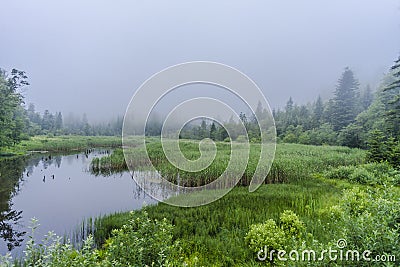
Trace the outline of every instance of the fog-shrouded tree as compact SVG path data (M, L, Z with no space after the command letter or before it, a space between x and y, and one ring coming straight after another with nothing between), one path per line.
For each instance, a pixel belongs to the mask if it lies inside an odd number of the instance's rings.
M356 97L358 93L359 88L359 84L354 75L352 71L347 67L342 74L342 75L338 82L336 89L334 93L333 104L333 108L330 120L332 124L334 130L337 131L342 129L354 121L354 120L357 115L357 101Z
M215 123L216 122L212 122L211 126L210 127L210 131L209 135L211 139L215 141L216 140L218 139L217 136L218 138L217 133L217 129Z
M45 110L43 115L42 122L42 129L48 132L51 132L54 128L55 124L54 117L53 113L52 115L49 110Z
M389 93L390 97L388 104L389 108L386 114L386 121L390 135L394 137L397 140L399 140L400 134L400 56L395 62L395 64L391 68L391 74L394 80L383 90L388 93Z
M57 112L59 113L56 113L55 120L55 130L61 130L63 126L63 120L61 112Z
M367 85L364 91L361 93L360 98L360 104L362 111L367 110L368 108L372 103L374 99L374 95L370 86L371 85Z
M322 122L324 109L324 105L321 96L319 95L315 103L313 111L313 126L314 128L320 126Z

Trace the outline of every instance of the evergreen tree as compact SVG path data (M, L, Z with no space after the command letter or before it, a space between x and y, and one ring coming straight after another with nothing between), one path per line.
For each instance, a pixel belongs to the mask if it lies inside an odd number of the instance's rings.
M333 113L331 119L332 124L335 131L339 131L348 125L353 122L357 114L357 102L356 98L358 91L359 86L358 82L355 78L353 72L348 68L346 68L338 82L334 95L333 102Z
M313 126L316 127L320 126L322 122L323 117L324 107L322 99L320 95L319 95L316 102L315 101L315 106L313 112Z
M225 139L229 137L228 133L225 128L221 126L222 127L218 127L218 137L220 141L224 141Z
M205 120L202 120L202 121L199 131L200 139L208 138L209 136L209 132L207 130L207 124Z
M355 148L365 148L365 144L363 143L362 132L362 127L354 123L351 123L340 131L338 138L339 138L339 144L345 146Z
M216 139L217 141L217 131L216 126L214 122L213 121L210 128L210 132L209 135L211 139L215 141Z
M399 59L395 61L395 64L391 68L392 76L395 80L383 90L390 93L390 99L388 103L389 108L386 114L387 116L386 120L387 126L391 136L393 136L398 141L400 137L400 56Z
M55 123L55 129L57 130L61 130L63 126L63 121L61 112L59 112L56 114Z
M290 125L294 125L293 111L294 107L294 103L292 97L290 97L286 104L285 109L285 122L284 129Z
M370 161L380 162L386 160L387 158L387 149L385 140L385 136L381 130L376 129L376 130L371 131L368 139L367 146L368 144L367 159Z
M82 119L82 126L81 131L82 129L83 134L87 136L91 134L91 127L89 123L88 122L87 116L86 113L84 113Z
M46 130L48 132L52 131L55 123L53 114L50 113L49 110L45 110L45 112L44 112L41 125L43 130Z
M366 89L363 92L360 99L361 103L360 102L362 110L367 110L368 108L372 103L374 99L374 97L370 85L367 85Z

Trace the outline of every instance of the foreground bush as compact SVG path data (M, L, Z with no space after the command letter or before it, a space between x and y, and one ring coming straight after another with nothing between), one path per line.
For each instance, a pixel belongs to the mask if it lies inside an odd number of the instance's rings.
M0 256L0 266L24 266L47 267L77 267L102 266L106 267L123 266L170 266L168 263L168 258L172 251L178 247L172 243L172 225L165 220L158 221L149 219L146 211L139 213L131 213L131 218L122 228L114 231L102 249L98 249L94 248L94 242L91 235L84 241L81 249L77 249L72 246L70 242L62 243L62 238L51 232L47 235L41 244L36 244L34 240L34 232L38 225L36 220L33 219L32 234L27 242L24 259L13 261L9 254L5 256Z
M305 225L293 211L289 210L286 210L281 214L279 226L272 218L268 220L264 223L251 225L249 230L245 237L245 241L248 245L251 251L256 254L258 258L263 254L266 258L267 265L274 266L285 266L284 262L277 260L277 252L286 248L289 251L302 245L305 241L301 239L306 231ZM272 258L270 253L276 252Z
M174 248L172 240L172 226L165 218L161 221L149 219L146 211L144 211L141 216L132 219L120 229L113 230L113 237L106 241L104 248L106 262L110 262L115 266L165 266L168 258Z
M390 255L399 256L400 246L400 197L396 190L392 188L376 189L370 189L364 190L356 187L349 190L345 190L343 197L339 205L332 207L338 216L333 217L335 223L342 225L342 231L341 235L347 240L348 248L355 249L359 251L370 250L372 258L378 255ZM381 266L380 263L373 264L362 262L358 266ZM395 262L389 263L384 266L400 266L398 257Z

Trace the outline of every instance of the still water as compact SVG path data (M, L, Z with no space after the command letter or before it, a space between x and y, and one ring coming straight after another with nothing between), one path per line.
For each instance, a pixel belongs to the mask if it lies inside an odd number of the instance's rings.
M25 240L30 233L30 220L34 217L39 220L40 225L35 234L35 240L40 241L48 231L52 230L60 236L71 234L85 219L116 212L139 209L144 205L157 202L144 193L136 184L129 172L107 176L91 174L90 169L90 163L93 157L103 156L110 151L95 150L89 153L82 153L71 155L38 154L25 158L5 160L0 160L0 253L4 255L9 249L14 256L22 255Z

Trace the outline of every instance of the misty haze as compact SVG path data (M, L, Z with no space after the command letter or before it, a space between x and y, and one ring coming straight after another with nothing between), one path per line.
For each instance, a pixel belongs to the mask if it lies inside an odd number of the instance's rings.
M374 1L227 1L94 1L4 0L0 8L2 31L0 46L0 267L5 266L400 266L400 0Z

